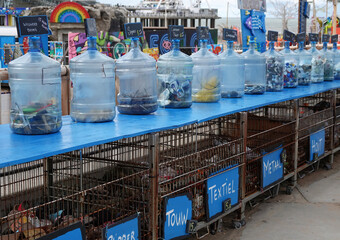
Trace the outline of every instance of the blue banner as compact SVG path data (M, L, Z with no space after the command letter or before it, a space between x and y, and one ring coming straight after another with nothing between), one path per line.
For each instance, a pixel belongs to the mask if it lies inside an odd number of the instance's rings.
M164 239L167 240L176 238L188 235L186 231L187 224L187 220L192 220L192 201L191 197L187 194L183 195L165 199L164 228Z
M324 154L325 150L325 130L323 129L310 135L310 159L308 160L312 161L315 160L314 157L314 153L317 153L318 157L322 156Z
M269 186L279 180L283 178L284 169L283 165L284 159L282 158L286 158L286 151L282 148L280 148L262 157L262 187L264 188Z
M86 238L85 229L81 222L77 222L77 223L51 233L40 238L37 240L71 240L69 239L76 240L85 240Z
M213 218L223 212L223 202L230 198L231 200L231 205L233 206L239 202L239 166L233 169L217 175L207 180L207 215L209 219Z
M140 218L139 214L135 214L120 221L111 225L110 225L103 229L102 238L104 240L139 240L140 238Z

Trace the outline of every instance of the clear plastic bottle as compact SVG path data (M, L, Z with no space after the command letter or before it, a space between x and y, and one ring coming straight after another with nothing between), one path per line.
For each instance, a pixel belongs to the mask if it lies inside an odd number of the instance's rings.
M9 82L11 90L11 111L10 116L11 122L10 126L13 132L19 134L26 134L30 135L54 133L59 131L62 126L61 93L61 68L58 62L46 56L40 52L40 37L30 37L29 44L29 52L23 56L10 62L8 67L9 75Z
M311 76L312 64L311 66L312 58L312 54L304 49L304 42L299 42L299 48L297 51L298 57L299 55L298 74L298 84L303 86L310 85L311 83Z
M323 48L321 52L323 55L325 60L324 71L324 81L333 81L334 79L334 53L332 50L328 50L327 46L327 42L324 42L323 44Z
M324 63L325 61L322 55L318 49L316 47L316 42L311 42L311 49L307 50L312 54L312 62L311 81L312 83L316 83L323 82L324 80Z
M266 89L266 58L261 54L255 50L255 42L253 38L251 38L249 42L249 49L241 55L244 56L245 62L245 93L248 94L261 94L265 93Z
M284 87L287 88L294 88L298 86L298 61L299 63L298 55L294 52L290 50L290 41L286 41L284 50L281 52L284 57Z
M267 82L266 91L273 92L282 91L283 89L284 84L283 80L284 60L283 55L277 52L276 53L274 46L274 42L270 42L269 45L269 49L264 54L266 58L266 74Z
M221 94L223 98L235 98L244 96L245 82L245 64L244 57L233 50L233 42L228 40L227 45L227 49L223 53L219 55L221 62L221 80L222 78L221 87Z
M334 80L340 80L340 53L338 49L337 48L337 42L334 42L333 44L333 48L332 50L334 54Z
M115 78L114 74L115 64L113 59L99 52L96 47L96 37L88 37L88 48L86 52L76 57L71 59L70 64L71 79L73 83L73 98L71 104L71 116L74 121L81 122L101 122L112 121L115 116Z
M200 50L191 56L194 64L193 70L192 93L192 102L218 102L221 97L221 84L220 61L218 57L207 49L207 40L200 40Z
M141 51L138 42L138 38L131 38L131 50L122 57L117 60L116 65L116 74L119 80L119 93L117 97L118 103L117 107L119 112L125 114L137 115L148 114L156 111L158 107L157 102L157 86L156 63L155 59Z
M171 108L187 108L191 107L192 103L192 90L193 68L193 62L191 57L181 52L179 48L180 40L172 40L172 45L173 47L171 51L165 54L160 57L157 63L158 68L158 103L160 107Z

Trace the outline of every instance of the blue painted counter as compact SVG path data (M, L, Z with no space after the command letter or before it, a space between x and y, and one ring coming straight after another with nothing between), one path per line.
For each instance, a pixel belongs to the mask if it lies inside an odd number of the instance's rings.
M269 92L262 95L247 95L242 98L236 99L223 99L218 103L195 103L190 109L159 109L156 113L148 115L138 116L117 114L115 121L107 123L73 123L68 116L63 118L63 127L59 133L48 135L31 136L17 135L12 133L8 125L0 125L0 168L26 162L32 161L82 148L115 141L121 139L169 129L173 129L190 124L206 121L238 112L251 110L268 105L284 101L301 98L334 89L340 88L340 81L336 81L310 85L312 86L302 86L295 89L286 89L282 92L270 93Z

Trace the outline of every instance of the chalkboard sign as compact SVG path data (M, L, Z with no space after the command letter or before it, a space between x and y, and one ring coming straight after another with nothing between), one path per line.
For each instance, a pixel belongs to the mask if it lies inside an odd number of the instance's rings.
M317 154L318 156L319 157L323 155L325 151L325 129L323 129L310 135L310 156L309 160L312 161L316 160L315 159L315 155L313 154Z
M267 36L267 40L273 42L273 41L276 42L278 38L278 32L276 31L268 31Z
M197 27L196 30L197 34L197 38L200 40L208 40L210 36L209 33L209 28L207 27Z
M84 25L85 23L85 28L86 36L89 37L97 36L97 33L96 22L94 18L87 18L86 20L85 18Z
M206 189L207 193L207 215L208 221L218 216L224 212L225 202L226 200L231 199L231 206L235 206L239 201L239 166L234 168L226 171L222 173L217 173L217 175L212 177L207 180L207 185Z
M223 28L223 39L227 41L230 41L237 42L237 32L236 30Z
M295 40L295 34L289 31L285 30L284 29L283 35L283 39L286 41L294 42Z
M192 218L192 210L193 212L192 205L193 203L191 195L187 193L167 198L165 198L165 210L163 214L165 220L163 226L163 239L168 240L182 237L188 235L188 228L187 224Z
M322 37L322 42L327 42L328 43L330 39L330 35L326 34L323 34Z
M197 228L198 221L196 220L187 220L187 227L186 232L190 234L196 233L197 231L196 227Z
M170 39L172 40L176 39L180 40L184 39L184 26L178 25L170 25L169 28Z
M36 16L24 16L22 17L20 16L16 18L17 23L17 27L18 37L32 36L45 35L49 35L52 33L51 32L48 25L48 19L46 15L40 15Z
M306 34L304 32L302 33L297 34L296 39L296 40L298 43L305 42L306 38Z
M127 39L132 38L136 38L143 37L143 30L142 23L138 22L139 23L130 23L124 24L125 34L125 38Z
M282 170L284 169L283 162L284 162L286 157L286 153L284 149L280 148L270 153L264 155L262 159L262 187L265 188L269 186L270 186L283 178L284 171Z
M318 42L319 41L319 37L318 34L314 33L309 33L309 41L312 42Z
M40 238L37 239L40 240L71 240L69 239L76 240L85 240L86 238L85 229L82 223L80 222L78 222L74 224L64 228L51 233Z
M113 224L108 226L102 230L102 240L124 240L122 239L138 240L141 238L140 223L140 216L138 213L123 219L120 221L116 222Z
M337 43L338 41L338 35L336 34L337 35L332 35L331 38L331 43Z

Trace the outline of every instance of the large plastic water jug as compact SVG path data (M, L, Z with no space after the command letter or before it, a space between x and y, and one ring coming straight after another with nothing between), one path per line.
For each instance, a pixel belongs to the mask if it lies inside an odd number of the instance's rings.
M10 117L11 121L10 126L14 133L23 134L46 134L58 132L62 126L61 93L61 68L58 62L46 56L40 52L40 38L36 37L30 37L29 44L29 52L23 56L10 62L8 67L9 75L9 82L11 90L11 110Z
M99 52L96 47L96 37L88 37L88 47L87 51L80 55L71 59L70 63L71 79L73 83L73 98L71 104L71 116L74 121L81 122L101 122L112 121L115 116L115 75L114 77L115 64L113 59Z
M284 61L283 55L275 51L274 44L274 42L270 42L268 52L267 50L264 54L266 58L266 74L267 82L266 91L273 92L282 91L283 89L284 83L283 79Z
M321 51L321 52L324 56L325 61L324 70L324 81L333 81L334 79L334 53L332 50L328 50L327 46L327 42L324 42L323 44L323 48Z
M219 55L221 62L221 80L222 78L221 87L221 94L223 98L232 98L241 97L244 95L245 81L245 64L244 57L233 50L233 42L228 40L227 44L227 48L224 52Z
M312 54L312 62L311 81L313 83L319 83L324 81L324 66L325 60L323 56L320 52L316 47L316 42L312 41L314 42L311 42L311 49L307 50Z
M311 84L311 76L312 64L311 66L312 58L312 54L304 49L304 42L299 42L299 49L297 50L297 54L299 58L298 69L298 85L306 86Z
M243 55L245 59L245 93L248 94L261 94L265 93L266 89L266 58L261 54L255 50L255 42L253 38L252 36L249 42L249 49L241 55Z
M340 52L337 48L337 42L334 42L333 44L333 48L332 50L334 54L334 80L340 80Z
M157 63L158 69L158 103L160 107L171 108L186 108L191 107L192 103L192 96L193 62L191 57L181 52L179 46L180 40L176 39L172 41L172 50L165 54L160 57Z
M157 102L157 86L156 63L155 59L144 53L140 50L138 38L133 38L131 41L131 50L125 55L117 60L116 65L116 73L119 80L119 93L117 97L118 101L118 112L125 114L130 114L134 115L149 114L156 111L158 107Z
M221 79L220 66L220 61L218 57L213 53L207 49L207 40L201 40L200 45L200 50L191 56L194 64L193 70L192 93L192 102L216 102L220 100L221 96L221 92L220 83Z
M286 41L285 44L284 50L280 51L284 57L284 87L287 88L294 88L298 86L298 61L299 63L298 55L290 49L290 41Z

